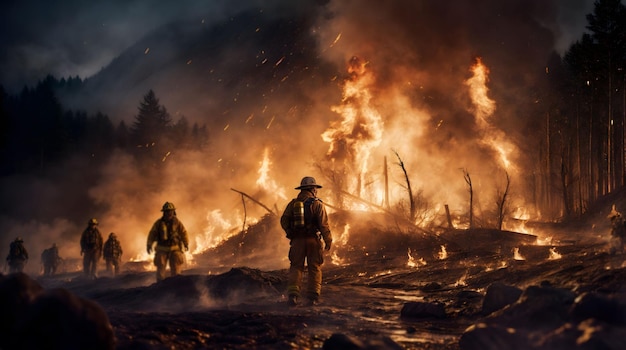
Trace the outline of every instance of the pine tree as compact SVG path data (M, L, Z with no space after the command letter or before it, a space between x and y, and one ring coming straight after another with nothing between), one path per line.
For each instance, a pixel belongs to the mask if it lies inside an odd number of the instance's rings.
M151 147L163 142L172 126L171 117L164 106L160 105L159 100L151 88L143 99L138 108L138 113L135 117L131 132L133 141L136 145L141 146Z

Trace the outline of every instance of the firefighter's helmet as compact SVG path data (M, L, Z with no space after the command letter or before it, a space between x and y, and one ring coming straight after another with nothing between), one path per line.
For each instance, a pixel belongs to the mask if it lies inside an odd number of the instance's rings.
M97 219L93 218L91 218L88 222L89 225L93 224L94 225L98 225L98 223Z
M307 177L303 177L299 186L294 189L316 188L322 188L322 186L317 184L315 178L308 176Z
M165 212L166 211L172 210L176 210L176 209L173 203L169 202L165 202L161 210L161 211Z

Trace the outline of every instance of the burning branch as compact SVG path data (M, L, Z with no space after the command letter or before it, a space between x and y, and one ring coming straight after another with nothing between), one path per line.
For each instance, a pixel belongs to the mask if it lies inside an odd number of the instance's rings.
M464 178L469 187L470 198L469 213L469 229L473 228L473 191L472 182L469 173L464 169L463 168Z
M231 190L238 193L247 198L251 200L255 203L261 206L265 209L272 215L278 215L274 212L268 207L252 197L243 192L231 188ZM245 208L245 202L244 204L244 210Z
M407 172L401 159L399 155L395 150L394 152L398 159L399 163L398 163L402 169L404 173L407 185L408 195L409 193L410 205L410 219L413 223L415 220L415 213L416 213L414 197L413 196L410 181Z
M382 206L370 202L364 199L357 196L344 191L341 191L343 195L347 196L370 206L383 212L389 215L395 219L416 228L426 234L432 233L417 226L414 221L410 221L405 217L399 215L387 209ZM325 203L324 204L334 209L337 209Z

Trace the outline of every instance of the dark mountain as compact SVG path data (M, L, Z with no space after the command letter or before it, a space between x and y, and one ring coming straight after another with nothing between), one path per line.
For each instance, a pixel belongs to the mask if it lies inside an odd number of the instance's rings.
M254 113L283 114L296 105L300 108L312 107L317 92L337 88L331 79L337 75L338 69L318 57L317 43L313 35L317 13L313 13L279 16L267 14L261 10L251 10L219 23L205 23L200 19L171 23L153 32L128 49L97 74L85 80L83 89L79 93L63 95L62 99L70 108L101 111L107 114L114 120L128 120L136 114L136 108L141 97L152 88L174 117L183 115L193 121L206 122L213 121L221 126L233 115L247 116ZM334 89L331 96L341 96Z

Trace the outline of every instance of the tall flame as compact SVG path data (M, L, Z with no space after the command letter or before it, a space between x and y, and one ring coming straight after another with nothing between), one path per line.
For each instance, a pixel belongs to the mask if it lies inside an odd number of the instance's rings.
M481 133L481 142L492 149L499 157L500 162L504 169L509 170L517 170L512 163L511 159L516 151L515 145L507 140L505 133L493 126L490 120L496 110L496 103L488 95L489 90L487 86L488 81L489 69L483 64L482 59L478 57L475 64L470 69L473 75L465 82L469 89L470 97L474 106L474 114L477 125Z
M269 174L271 169L272 162L270 158L270 153L268 148L266 147L263 153L263 158L260 162L260 166L258 170L259 177L256 181L257 186L271 193L275 194L278 198L283 199L287 198L284 188L278 185L276 181L271 178Z
M369 169L370 156L373 149L381 143L383 132L383 120L376 108L370 102L372 98L370 89L374 82L374 75L366 68L368 63L355 56L349 61L348 66L349 77L344 82L342 101L340 105L332 107L332 110L340 115L342 119L333 123L321 136L324 141L330 144L327 155L347 173L357 174L356 183L349 184L354 188L353 194L359 195L361 190L360 186L364 183L364 177Z

